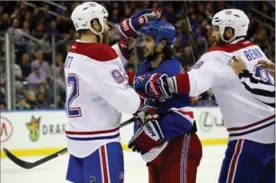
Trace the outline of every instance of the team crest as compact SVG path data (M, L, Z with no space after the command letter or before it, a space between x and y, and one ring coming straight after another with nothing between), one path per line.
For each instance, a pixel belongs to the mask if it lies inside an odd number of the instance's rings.
M228 15L232 13L232 11L229 10L229 11L224 12Z

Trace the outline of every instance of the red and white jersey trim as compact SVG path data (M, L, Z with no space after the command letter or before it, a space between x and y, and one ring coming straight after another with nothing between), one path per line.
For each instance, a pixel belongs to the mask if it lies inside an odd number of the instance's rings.
M168 110L176 113L182 116L187 119L187 120L193 124L194 120L194 115L192 107L184 107L180 108L170 108L172 109Z
M120 133L119 127L116 128L108 130L96 131L70 131L66 130L65 133L68 138L74 140L97 140L108 139L115 138L119 136L119 131Z

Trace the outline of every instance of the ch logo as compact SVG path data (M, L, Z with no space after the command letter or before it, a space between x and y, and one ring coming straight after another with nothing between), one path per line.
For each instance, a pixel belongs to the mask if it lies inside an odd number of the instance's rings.
M95 176L91 176L90 179L90 183L96 183L96 177Z

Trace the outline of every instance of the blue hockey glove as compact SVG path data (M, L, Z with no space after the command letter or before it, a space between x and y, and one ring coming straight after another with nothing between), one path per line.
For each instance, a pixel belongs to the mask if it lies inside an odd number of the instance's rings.
M150 21L159 19L161 15L161 9L146 9L136 13L131 17L126 19L120 23L119 29L121 33L124 37L129 38L131 37L136 38L137 36L137 31L139 31L144 25Z
M167 84L166 79L169 77L165 74L163 74L155 73L155 74L137 77L135 83L135 90L141 95L146 98L157 99L162 102L167 98L170 98L172 95Z

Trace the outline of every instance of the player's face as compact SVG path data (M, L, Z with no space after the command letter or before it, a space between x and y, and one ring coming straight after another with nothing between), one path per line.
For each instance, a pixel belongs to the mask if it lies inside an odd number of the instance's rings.
M213 29L212 36L215 42L217 43L221 41L220 32L220 31L218 26L213 26Z
M152 56L154 53L155 45L155 41L153 37L144 35L145 36L142 36L140 40L141 46L143 50L144 56L146 59L148 56Z

